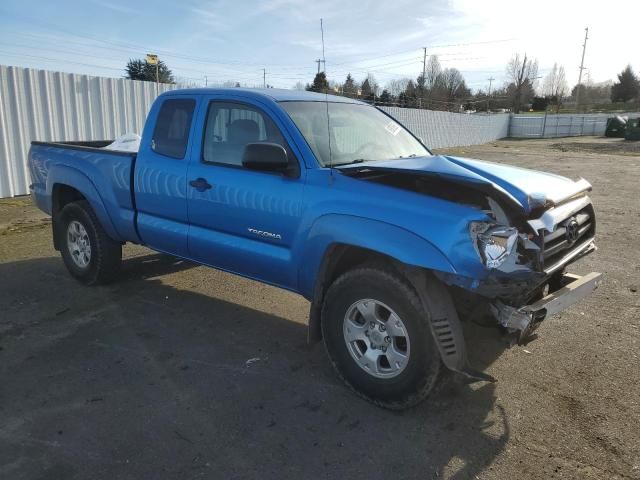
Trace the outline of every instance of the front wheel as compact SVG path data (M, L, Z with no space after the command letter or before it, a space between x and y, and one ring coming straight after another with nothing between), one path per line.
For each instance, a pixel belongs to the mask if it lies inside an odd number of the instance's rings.
M57 240L65 266L74 277L86 285L103 284L112 281L118 272L121 264L122 250L121 244L108 237L88 201L78 201L66 204L55 220Z
M440 355L429 327L429 315L412 286L399 274L382 266L366 266L345 273L332 284L324 299L322 313L322 328L326 350L340 378L361 396L382 407L393 409L402 409L416 405L427 397L437 382L441 367Z

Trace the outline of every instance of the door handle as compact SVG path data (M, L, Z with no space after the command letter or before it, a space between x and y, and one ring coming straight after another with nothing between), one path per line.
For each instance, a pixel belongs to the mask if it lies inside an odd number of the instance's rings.
M198 178L189 182L190 186L196 188L199 192L203 192L207 190L212 188L212 185L208 183L206 179L202 178Z

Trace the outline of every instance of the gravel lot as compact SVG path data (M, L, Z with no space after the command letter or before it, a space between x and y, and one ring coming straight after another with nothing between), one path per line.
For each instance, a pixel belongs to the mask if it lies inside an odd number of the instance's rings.
M617 140L589 138L563 140L503 141L481 146L452 149L451 153L545 170L591 181L598 218L598 252L574 265L573 272L602 271L606 276L604 285L584 303L544 323L539 339L525 347L505 348L493 329L469 325L467 335L474 363L499 379L498 383L468 385L453 378L427 402L413 410L395 413L376 408L355 397L335 379L321 345L306 345L307 302L291 293L154 253L142 247L128 246L122 281L107 287L84 288L70 278L51 242L49 222L24 199L0 200L0 477L8 479L141 479L258 478L419 479L640 478L640 388L639 384L640 284L640 155L620 151Z

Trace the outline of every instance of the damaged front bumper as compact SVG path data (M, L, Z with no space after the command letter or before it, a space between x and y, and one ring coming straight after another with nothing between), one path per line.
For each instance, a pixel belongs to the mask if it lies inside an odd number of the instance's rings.
M602 273L592 272L586 275L580 276L564 273L557 284L559 288L555 291L551 291L541 299L533 303L519 307L508 306L497 300L490 305L491 311L501 325L507 329L516 343L521 344L527 343L534 338L533 332L543 320L564 310L591 294L600 284L602 280Z

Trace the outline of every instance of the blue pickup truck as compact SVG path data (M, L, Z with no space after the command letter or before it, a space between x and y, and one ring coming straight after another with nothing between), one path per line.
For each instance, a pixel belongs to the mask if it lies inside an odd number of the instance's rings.
M137 153L103 149L109 142L32 142L29 158L33 197L38 207L53 217L53 241L70 273L87 286L112 281L119 270L123 243L131 242L296 292L310 301L309 339L324 341L328 355L341 379L358 394L383 407L397 409L413 406L428 396L445 367L476 381L493 379L468 365L462 322L475 312L487 312L512 343L529 341L542 321L590 294L601 280L598 272L579 277L566 272L566 266L594 250L595 218L587 182L498 164L435 154L397 121L376 107L346 98L309 92L238 89L182 89L160 95L151 108Z

